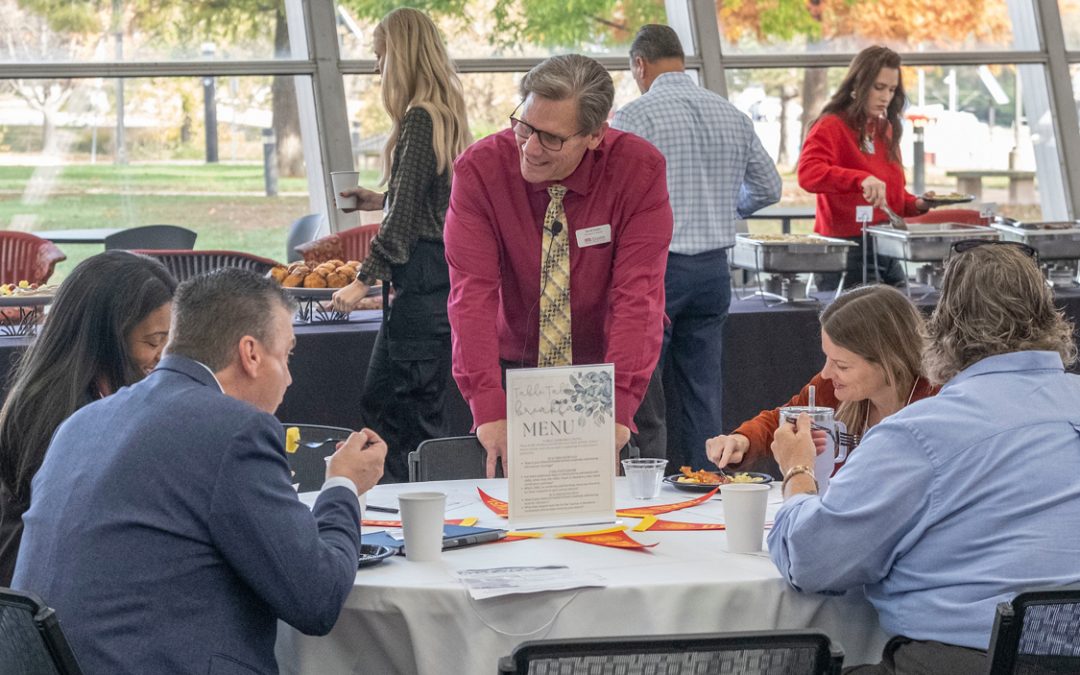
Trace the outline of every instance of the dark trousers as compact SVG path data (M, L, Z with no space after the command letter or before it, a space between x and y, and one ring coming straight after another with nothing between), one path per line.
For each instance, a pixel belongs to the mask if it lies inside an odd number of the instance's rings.
M404 482L408 480L408 454L424 440L449 436L449 427L445 412L447 388L450 384L451 350L447 305L449 278L442 244L421 241L417 244L407 264L392 268L394 297L392 306L384 290L384 318L375 342L364 386L363 402L364 418L368 426L381 435L388 446L383 482Z
M664 414L665 398L660 376L666 368L675 391L666 393L678 402L676 415L666 420L671 447L666 448L673 464L687 464L698 470L711 466L705 453L705 440L722 432L722 381L721 374L724 325L727 319L731 295L730 275L726 248L693 255L669 254L665 277L666 313L671 323L666 327L658 371L650 383L649 389L660 388L659 409L643 404L634 420L641 434L648 435L657 422L655 416ZM642 447L642 456L652 456L651 452ZM650 390L645 399L657 396Z
M916 641L902 636L898 636L891 639L884 647L881 663L870 665L861 665L844 668L843 675L983 675L987 668L987 654L983 651L932 641Z
M881 255L872 255L868 251L867 264L867 284L876 284L879 274L881 283L899 287L904 285L906 273L898 259ZM842 237L841 239L854 243L854 247L848 249L844 282L844 288L850 288L862 284L863 272L863 254L862 237ZM818 273L815 279L818 291L832 291L838 288L841 277L840 273ZM869 244L872 252L873 245Z

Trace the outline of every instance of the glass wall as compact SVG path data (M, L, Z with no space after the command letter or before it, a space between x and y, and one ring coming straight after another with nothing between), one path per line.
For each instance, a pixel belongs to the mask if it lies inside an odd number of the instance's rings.
M1036 219L1042 216L1036 158L1038 148L1054 152L1057 145L1054 125L1041 122L1033 131L1025 101L1048 114L1045 72L1040 68L1023 73L1015 65L939 66L903 67L902 76L909 102L905 115L901 154L907 171L908 189L916 194L926 190L945 192L970 189L974 179L963 172L981 171L1006 173L980 178L979 202L996 204L999 212L1019 219ZM812 205L815 197L798 187L795 174L804 126L812 123L845 74L845 66L821 69L789 68L726 70L729 100L753 119L758 136L785 178L784 203L791 205ZM824 82L823 96L814 97L811 109L804 108L804 84L811 76ZM1049 161L1044 177L1049 180L1061 182L1060 165ZM916 165L921 183L916 182Z
M1013 26L1034 21L1033 4L1027 0L924 0L823 0L816 2L792 2L769 0L717 0L717 13L724 54L835 53L853 53L873 44L883 44L899 51L994 51L1014 49L1030 50L1039 49L1037 37L1024 31L1015 31Z
M39 79L10 80L0 92L0 221L5 228L36 232L43 230L118 227L164 223L182 225L198 232L197 248L238 249L282 259L288 224L308 211L308 190L300 138L274 136L275 118L288 113L274 107L274 76L226 76L216 77ZM64 272L101 247L65 244ZM280 141L296 147L276 150ZM309 88L311 78L301 78Z
M292 59L284 3L233 0L224 3L213 0L159 1L137 0L114 0L108 2L27 2L17 0L0 0L0 62L20 63L35 62L123 62L215 60Z

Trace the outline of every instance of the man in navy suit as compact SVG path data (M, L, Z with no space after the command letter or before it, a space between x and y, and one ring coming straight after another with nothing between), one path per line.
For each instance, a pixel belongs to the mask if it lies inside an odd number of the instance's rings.
M287 362L293 345L292 304L273 281L234 268L191 279L178 288L167 355L145 380L81 409L58 429L35 481L13 587L38 593L55 609L86 673L277 673L274 651L277 618L310 635L329 633L353 585L357 567L361 513L357 495L370 489L381 476L387 446L367 428L350 436L330 458L326 482L311 511L301 503L291 485L281 424L272 416L291 381Z

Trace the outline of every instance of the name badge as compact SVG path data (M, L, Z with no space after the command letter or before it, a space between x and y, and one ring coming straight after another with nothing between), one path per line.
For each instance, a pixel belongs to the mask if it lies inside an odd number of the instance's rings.
M582 248L611 242L611 227L609 223L579 230L575 233L576 235L578 247Z

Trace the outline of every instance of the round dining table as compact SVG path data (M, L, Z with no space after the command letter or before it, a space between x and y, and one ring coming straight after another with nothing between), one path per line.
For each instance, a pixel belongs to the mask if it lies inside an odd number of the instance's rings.
M845 665L878 661L886 639L874 610L860 590L838 595L803 593L791 588L781 577L766 553L729 554L724 530L666 531L632 531L642 520L622 516L619 521L635 541L656 546L637 550L612 548L554 537L555 532L594 530L602 525L542 530L543 537L488 543L444 551L437 562L413 562L399 555L358 570L352 590L333 630L325 637L306 636L280 621L276 651L282 674L353 674L440 675L496 672L499 658L508 655L523 641L601 636L637 636L781 629L808 629L825 633L845 651ZM570 573L598 575L606 585L474 600L458 577L458 571L507 567L565 565ZM478 518L477 527L506 527L506 522L483 503L477 488L500 500L507 499L507 480L493 479L379 485L367 494L367 504L396 508L398 493L435 490L447 494L446 519ZM701 496L664 483L658 496L650 500L632 499L625 478L616 478L616 508L678 503ZM659 515L662 520L692 523L724 523L723 501L719 494L701 504ZM766 526L783 502L777 484L770 492ZM399 516L367 510L364 520L389 520ZM365 525L364 534L387 528ZM310 505L316 493L300 495Z

